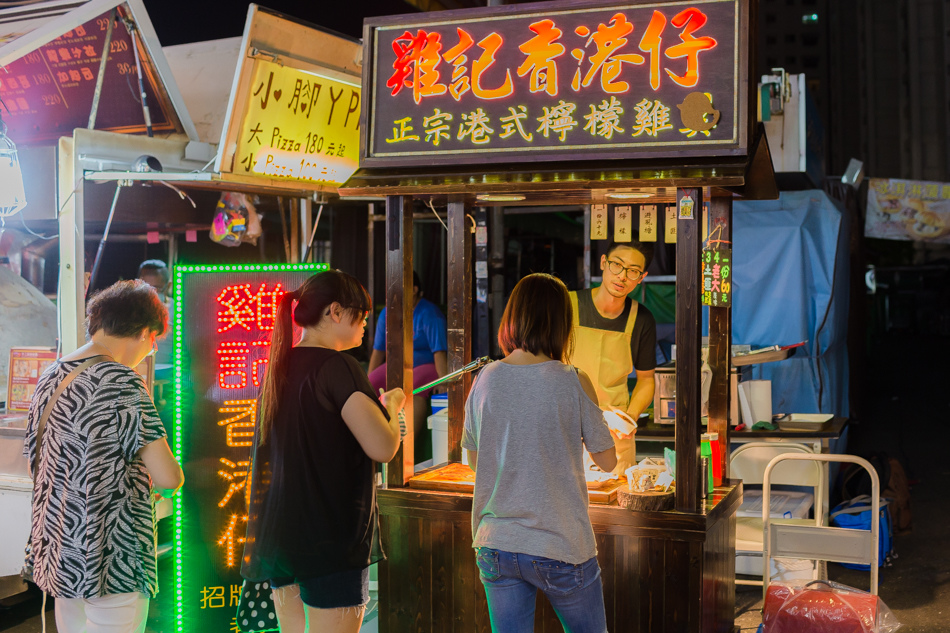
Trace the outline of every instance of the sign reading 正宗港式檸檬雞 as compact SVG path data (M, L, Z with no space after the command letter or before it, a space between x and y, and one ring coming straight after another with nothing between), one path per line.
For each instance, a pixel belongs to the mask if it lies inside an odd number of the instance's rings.
M535 160L575 160L672 155L739 155L747 153L747 43L748 0L697 0L693 2L662 2L601 5L530 5L367 20L363 38L369 47L362 88L369 101L361 138L361 161L365 166L477 163Z

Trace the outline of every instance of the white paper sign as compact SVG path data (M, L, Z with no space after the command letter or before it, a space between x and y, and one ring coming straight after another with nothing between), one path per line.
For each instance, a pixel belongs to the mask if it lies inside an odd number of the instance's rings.
M590 226L591 236L591 240L606 240L608 237L608 229L607 204L596 204L591 206L591 222Z
M641 205L639 213L639 238L641 242L657 242L657 205Z
M676 243L677 206L670 205L666 209L665 234L665 243Z
M615 209L614 234L614 241L619 242L630 242L632 238L632 211L630 206L617 206Z

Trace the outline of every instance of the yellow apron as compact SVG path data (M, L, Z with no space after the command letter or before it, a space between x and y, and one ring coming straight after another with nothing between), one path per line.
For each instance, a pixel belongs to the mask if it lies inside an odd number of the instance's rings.
M600 408L608 409L612 406L626 412L631 397L627 387L627 378L634 369L630 344L638 310L638 302L634 300L623 332L608 331L579 325L578 292L572 291L570 295L573 312L574 348L570 363L587 373L594 385ZM618 456L618 468L614 471L621 475L625 469L635 463L635 444L633 438L619 440L614 438Z

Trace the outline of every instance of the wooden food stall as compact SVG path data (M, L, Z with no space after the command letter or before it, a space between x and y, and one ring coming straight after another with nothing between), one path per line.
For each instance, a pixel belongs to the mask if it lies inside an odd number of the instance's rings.
M615 216L615 239L629 239L628 217L640 215L642 230L665 225L676 237L676 491L673 511L636 513L617 505L616 486L593 491L590 509L604 582L608 627L611 631L733 631L736 512L742 500L742 482L726 480L709 499L700 494L702 259L705 249L731 259L731 215L733 198L775 198L778 194L764 133L753 127L754 90L750 91L752 0L698 0L655 3L553 2L369 19L365 22L361 168L339 192L344 196L386 197L388 386L412 390L412 219L414 203L448 208L448 335L450 372L471 361L473 280L485 274L473 265L473 249L485 248L485 237L468 215L472 207L584 204L592 238L607 239L608 212ZM389 559L379 567L380 631L489 631L491 626L471 544L472 473L461 462L462 411L472 377L453 383L449 398L449 463L413 476L412 439L408 437L388 469L386 487L379 491L382 537ZM709 427L729 446L730 304L728 293L719 293L710 308L710 362L714 375L709 401ZM560 631L562 626L542 595L536 613L536 631Z

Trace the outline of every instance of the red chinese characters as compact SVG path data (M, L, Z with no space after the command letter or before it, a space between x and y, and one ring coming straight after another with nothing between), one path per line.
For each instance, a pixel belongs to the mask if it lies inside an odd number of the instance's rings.
M682 43L672 46L666 50L665 56L672 59L687 57L687 67L685 75L679 76L666 68L667 73L674 82L683 87L693 87L697 85L700 76L699 69L699 53L710 50L717 45L717 41L711 37L694 37L693 33L707 23L707 16L699 10L694 8L689 8L676 15L671 21L674 27L683 29L679 36Z
M416 104L427 98L448 95L459 102L467 93L480 100L502 99L517 93L511 71L521 78L527 94L544 93L552 97L559 96L559 65L569 46L576 65L570 85L575 92L599 88L606 96L628 93L636 82L648 82L653 91L660 90L664 73L679 87L692 88L699 84L701 54L713 50L718 44L715 38L700 33L709 20L700 8L690 7L673 14L657 9L649 13L638 9L631 20L625 12L614 13L607 21L590 28L566 15L529 22L523 37L519 36L510 48L506 48L506 37L511 38L512 27L506 25L487 34L476 25L455 28L457 43L451 46L447 40L453 36L420 29L413 33L408 30L391 42L396 59L392 62L393 71L386 84L394 97L409 89ZM438 67L443 60L450 69L444 78ZM643 66L643 72L630 68Z
M264 335L273 330L278 302L285 291L279 283L270 290L264 282L255 291L249 283L228 286L215 298L220 307L217 314L218 332L254 332ZM218 386L223 389L245 389L249 383L256 387L261 386L266 368L269 342L263 341L221 340L217 348Z
M442 59L440 53L442 46L440 33L419 30L414 37L408 30L399 38L393 41L393 49L396 54L396 59L393 64L394 72L385 85L392 89L392 96L396 96L405 87L412 88L414 101L418 104L423 97L444 94L447 86L438 82L440 74L437 68Z
M564 54L565 48L561 43L554 43L562 36L562 31L549 18L531 24L528 28L537 35L518 47L527 56L517 70L518 77L522 77L530 73L529 91L533 93L544 91L551 96L557 96L558 90L558 77L556 59Z

